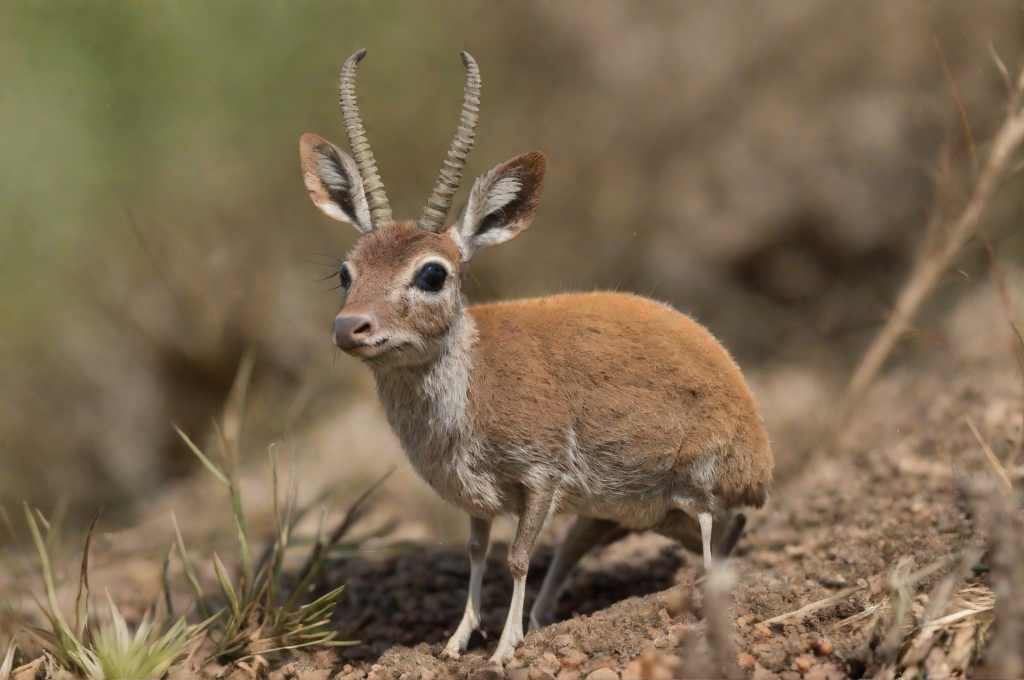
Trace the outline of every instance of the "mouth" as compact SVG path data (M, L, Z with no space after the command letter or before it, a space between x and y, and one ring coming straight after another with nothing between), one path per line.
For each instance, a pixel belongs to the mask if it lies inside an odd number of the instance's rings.
M401 347L408 343L400 342L392 342L392 336L386 336L369 343L364 344L348 349L342 350L347 354L362 359L372 359L390 351Z

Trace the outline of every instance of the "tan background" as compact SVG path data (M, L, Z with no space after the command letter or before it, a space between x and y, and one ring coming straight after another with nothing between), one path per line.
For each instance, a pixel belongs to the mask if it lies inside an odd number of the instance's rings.
M1003 85L988 52L992 44L1013 70L1024 58L1024 13L1018 3L631 3L579 2L552 3L111 3L5 2L0 14L0 503L70 501L86 518L97 504L113 505L120 520L197 467L169 426L174 421L200 441L209 436L245 347L258 355L246 450L258 462L272 440L299 451L308 494L325 485L352 491L403 459L373 399L370 377L355 361L334 356L327 329L338 304L328 255L344 255L356 231L320 216L308 202L297 171L297 139L309 130L343 143L336 87L337 72L348 53L366 46L357 89L369 135L396 214L418 215L457 121L463 75L457 51L470 50L483 68L483 109L468 176L534 147L549 155L548 181L537 220L524 236L475 259L468 287L473 300L600 287L635 291L672 302L710 326L744 365L763 405L783 473L816 437L855 356L878 324L921 236L932 201L933 169L943 138L962 139L936 43L950 66L976 140L983 141L1002 115ZM464 529L432 518L452 516L404 466L388 488L412 522L407 532L450 540ZM1014 230L1024 208L1018 185L992 207L990 223L997 251L1012 264L1024 251ZM986 265L976 252L942 287L930 311L949 309ZM971 344L970 322L953 332L928 325L927 318L911 342ZM953 141L969 171L970 154Z

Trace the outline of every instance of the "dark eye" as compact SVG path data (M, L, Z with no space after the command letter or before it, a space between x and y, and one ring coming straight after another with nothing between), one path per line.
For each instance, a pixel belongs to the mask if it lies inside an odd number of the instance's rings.
M350 287L352 282L351 275L346 265L342 265L339 275L341 286L346 290Z
M417 273L414 279L414 284L423 291L432 292L437 292L441 290L447 277L447 272L441 265L434 263L428 263Z

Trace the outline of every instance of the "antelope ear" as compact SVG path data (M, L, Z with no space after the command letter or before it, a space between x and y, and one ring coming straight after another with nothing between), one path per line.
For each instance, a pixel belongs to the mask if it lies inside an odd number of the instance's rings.
M323 212L334 219L351 223L363 234L372 230L369 208L357 166L348 155L326 140L316 135L308 133L300 138L300 159L304 183L314 204Z
M533 219L542 188L546 165L545 157L541 151L531 151L498 166L481 176L475 181L466 207L458 221L451 227L450 233L462 252L462 261L468 261L479 248L506 242L526 229Z

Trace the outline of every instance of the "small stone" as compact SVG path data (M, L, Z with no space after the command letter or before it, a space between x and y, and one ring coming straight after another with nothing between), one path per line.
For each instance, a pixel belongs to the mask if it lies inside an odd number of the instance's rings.
M39 657L33 661L14 670L11 676L14 680L32 680L39 675L39 671L42 666L44 661L44 657Z
M795 669L803 673L807 672L813 664L814 660L810 654L803 654L795 657L793 664Z
M516 668L508 671L508 676L509 680L529 680L529 670L525 668Z
M593 671L586 676L586 680L620 680L620 677L618 673L610 668L605 667Z
M645 670L643 661L638 658L630 661L625 667L621 675L622 680L647 680L645 677Z
M804 675L804 680L840 680L847 676L834 665L830 663L822 663L814 667Z
M577 649L569 648L565 648L560 651L562 666L570 668L575 668L585 663L588 657L584 653Z
M745 670L748 671L752 670L756 664L756 660L754 656L747 652L743 652L738 655L737 661L740 667Z
M759 623L754 626L755 631L761 636L765 638L772 637L772 633L768 626L763 623Z
M573 636L569 634L563 634L555 637L552 641L552 646L556 648L565 647L570 647L575 644L575 640Z
M682 616L692 610L692 601L689 593L681 588L677 588L666 594L666 610L669 616L674 619Z
M493 667L488 667L479 670L475 670L472 677L476 680L503 680L508 677L505 672L499 670Z
M551 673L541 668L535 667L528 670L528 680L555 680L555 676Z
M576 669L564 668L556 675L556 680L578 680L582 677L580 671Z
M531 667L531 680L537 680L532 673L533 670L539 670L553 677L562 667L562 663L554 653L546 652L535 660Z
M828 638L822 638L815 641L814 648L820 654L824 656L829 656L833 653L834 649L833 643Z

